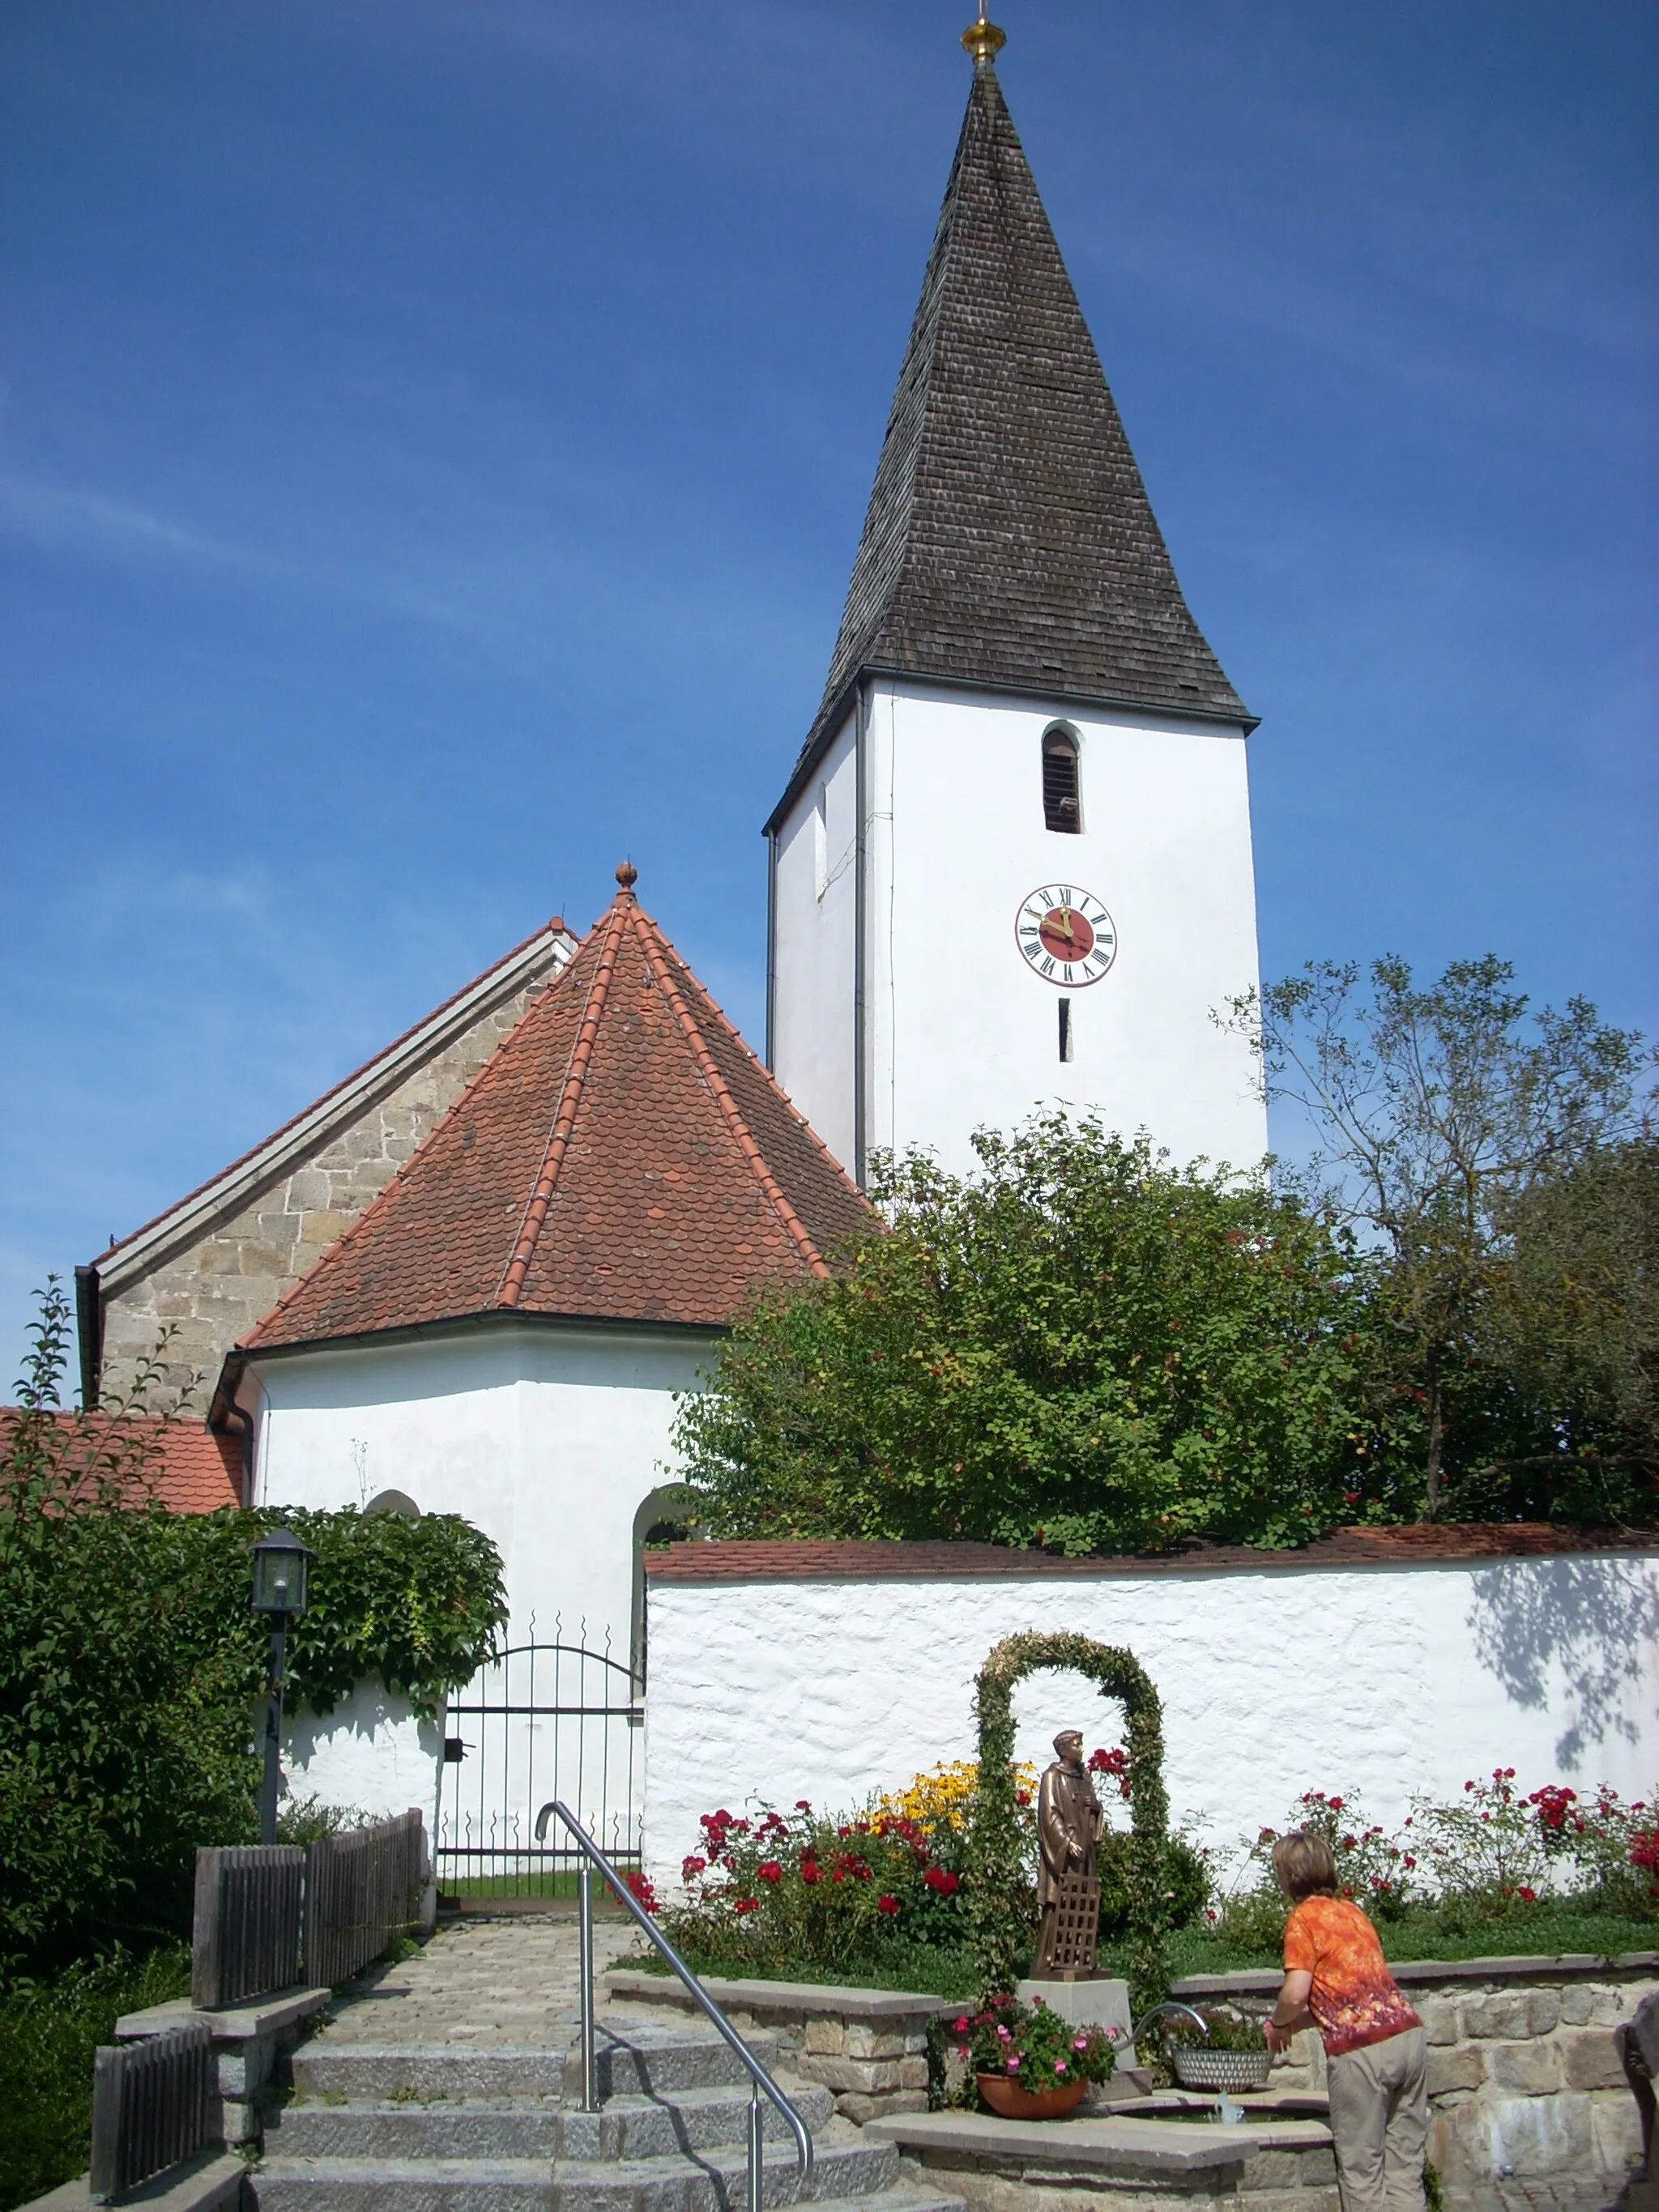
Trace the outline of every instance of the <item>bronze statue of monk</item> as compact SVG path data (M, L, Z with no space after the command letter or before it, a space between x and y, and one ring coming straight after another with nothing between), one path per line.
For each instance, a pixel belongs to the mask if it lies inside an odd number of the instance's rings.
M1097 1875L1099 1841L1104 1827L1104 1815L1083 1759L1083 1738L1079 1731L1067 1729L1053 1740L1057 1759L1042 1776L1037 1804L1037 1830L1039 1844L1038 1899L1041 1917L1036 1972L1054 1963L1055 1914L1063 1875L1092 1877Z

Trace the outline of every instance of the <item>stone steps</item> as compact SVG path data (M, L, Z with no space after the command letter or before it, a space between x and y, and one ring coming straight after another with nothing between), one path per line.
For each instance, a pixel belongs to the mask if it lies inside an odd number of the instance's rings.
M639 2095L615 2096L595 2115L558 2107L550 2102L447 2095L343 2104L296 2100L266 2130L267 2154L289 2157L548 2159L635 2160L745 2142L749 2098L732 2086L677 2092L672 2104ZM832 2118L832 2100L827 2091L805 2087L788 2093L814 2135ZM781 2115L767 2101L763 2107L767 2140L793 2142Z
M267 2129L266 2157L250 2178L250 2197L259 2212L744 2212L747 2196L747 2128L751 2081L737 2053L703 2023L615 2017L601 2023L595 2051L601 2111L580 2112L580 2059L566 2051L430 2045L397 2047L338 2042L326 2034L294 2054L295 2097ZM824 2212L963 2212L959 2200L902 2185L897 2150L836 2118L828 2090L782 2077L779 2081L814 2136L815 2167L811 2185L800 2188L793 2137L781 2115L763 2100L763 2203L772 2209L809 2199ZM777 2079L778 2037L758 2033L744 2041Z

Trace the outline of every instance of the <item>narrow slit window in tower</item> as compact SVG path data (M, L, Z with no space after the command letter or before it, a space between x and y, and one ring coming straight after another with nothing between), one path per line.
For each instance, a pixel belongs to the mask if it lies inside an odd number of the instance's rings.
M1065 728L1053 727L1044 733L1042 747L1042 777L1045 825L1049 830L1068 833L1081 831L1079 747L1075 737Z
M1059 1059L1063 1063L1071 1062L1073 1057L1073 1037L1072 1006L1069 999L1062 998L1058 1002L1059 1030Z

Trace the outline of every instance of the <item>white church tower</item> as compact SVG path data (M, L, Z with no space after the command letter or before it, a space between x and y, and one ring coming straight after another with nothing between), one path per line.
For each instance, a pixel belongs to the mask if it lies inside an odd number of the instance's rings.
M1095 1112L1125 1135L1144 1127L1176 1157L1254 1164L1267 1149L1266 1123L1245 1047L1211 1018L1258 977L1245 739L1255 725L1188 611L993 66L1002 33L983 22L963 37L976 64L964 122L893 404L822 706L769 823L769 1060L796 1104L860 1182L874 1147L929 1146L951 1169L968 1165L975 1127L1012 1127L1042 1106Z

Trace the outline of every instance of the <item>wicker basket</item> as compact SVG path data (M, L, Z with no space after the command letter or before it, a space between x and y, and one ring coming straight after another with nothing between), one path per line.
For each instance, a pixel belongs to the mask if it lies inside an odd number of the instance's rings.
M1268 2080L1271 2057L1264 2045L1261 2051L1211 2050L1198 2046L1171 2044L1168 2051L1177 2083L1183 2088L1199 2091L1238 2093L1261 2088Z

